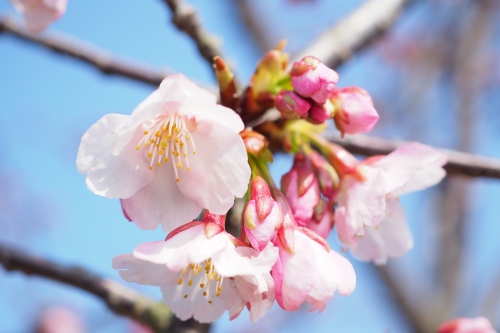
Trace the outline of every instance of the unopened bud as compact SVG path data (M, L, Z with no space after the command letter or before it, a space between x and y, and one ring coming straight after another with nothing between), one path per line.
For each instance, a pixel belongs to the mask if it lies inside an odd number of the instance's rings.
M214 65L213 65L218 83L220 92L221 104L234 110L235 110L238 104L238 97L237 90L233 74L225 63L220 57L216 56L214 59Z
M334 107L332 103L328 100L324 103L324 104L319 106L317 105L313 105L309 111L309 115L307 119L310 122L314 124L321 124L325 122L327 120L332 118L334 114Z
M365 133L370 131L379 119L379 115L374 107L373 102L369 94L363 89L356 87L348 87L350 88L337 89L334 91L330 98L335 107L334 121L337 128L344 136L345 133L352 134Z
M292 91L282 90L276 98L276 108L280 111L283 118L289 120L293 120L304 119L308 117L308 112L311 107L310 102L303 98L298 95Z
M248 129L244 129L240 134L246 149L250 153L256 155L260 153L264 149L268 147L268 142L266 138L262 135L254 131Z
M301 60L294 63L291 70L291 79L294 90L300 95L304 97L311 98L318 104L322 104L326 102L328 98L334 90L339 78L338 74L333 70L324 65L321 61L316 58L308 55Z
M258 251L262 250L271 241L275 238L277 231L283 223L283 213L279 204L271 196L269 187L263 178L259 177L255 177L251 183L251 197L246 206L243 213L243 224L247 238L252 246Z

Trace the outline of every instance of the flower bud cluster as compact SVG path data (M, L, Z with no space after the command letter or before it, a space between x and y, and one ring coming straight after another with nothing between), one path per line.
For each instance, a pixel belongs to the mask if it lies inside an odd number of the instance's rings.
M339 77L337 73L323 64L320 60L312 56L308 56L293 64L290 73L293 90L281 90L276 97L275 105L284 119L291 120L305 119L314 124L321 124L328 120L333 119L338 130L344 135L345 133L354 134L369 132L378 120L379 116L368 93L359 87L340 88L336 87Z

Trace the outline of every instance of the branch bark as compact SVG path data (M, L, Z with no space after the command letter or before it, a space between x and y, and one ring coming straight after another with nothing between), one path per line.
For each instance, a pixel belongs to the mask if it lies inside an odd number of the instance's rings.
M374 40L385 32L397 18L402 10L415 0L369 0L344 19L323 34L315 41L305 49L298 54L294 55L293 61L299 60L305 56L309 55L313 55L319 59L329 67L335 69L362 49L370 44Z
M448 155L448 162L444 167L449 174L459 174L471 177L480 177L500 179L500 160L466 153L443 149L438 149ZM340 145L352 153L366 156L381 155L388 154L398 147L409 142L400 140L391 140L368 136L359 135L342 139L332 134L325 134L325 138L332 142Z
M157 87L166 76L172 73L171 71L152 68L117 56L108 51L96 47L87 42L79 40L73 37L59 33L51 33L39 35L28 32L17 20L9 17L0 17L0 33L10 34L23 40L32 43L37 44L61 54L66 55L86 63L94 67L105 74L122 76Z
M216 38L205 31L201 26L199 18L194 7L183 2L183 0L162 0L169 8L172 13L172 22L179 30L184 32L191 37L196 44L199 52L212 69L213 63L213 58L216 56L222 56L219 48L217 38Z
M128 317L134 320L150 327L156 332L167 332L170 326L173 317L171 312L164 303L154 301L112 280L101 277L80 267L64 266L40 257L26 253L3 244L0 244L0 264L10 271L19 271L29 275L34 275L39 276L73 286L86 291L96 296L105 302L109 309L117 314Z

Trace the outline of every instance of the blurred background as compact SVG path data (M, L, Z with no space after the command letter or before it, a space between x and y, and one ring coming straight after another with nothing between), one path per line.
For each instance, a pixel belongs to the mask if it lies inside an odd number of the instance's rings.
M75 160L80 138L91 125L106 113L130 113L154 88L125 78L103 75L92 67L0 33L0 240L64 264L80 265L105 276L120 280L118 273L111 268L111 259L118 254L131 252L138 243L165 238L161 231L141 231L122 216L119 201L100 197L87 190L83 176L76 171ZM392 332L433 332L441 322L459 316L486 316L500 330L500 181L453 176L433 188L401 198L414 236L415 246L406 256L381 267L357 261L349 255L357 274L357 288L350 297L336 296L322 314L308 313L307 305L294 313L283 312L277 305L258 323L252 325L246 312L231 323L226 315L212 326L212 332ZM500 2L495 0L421 0L412 3L385 36L339 68L339 86L360 85L372 95L381 118L371 135L417 141L430 145L500 158ZM304 48L319 35L364 2L359 0L273 0L189 0L198 10L206 30L219 36L224 57L235 70L241 83L248 81L260 56L284 38L288 39L287 51L293 55ZM99 0L69 1L67 13L48 30L60 31L142 63L182 73L199 82L215 84L211 69L198 53L193 42L171 25L169 9L160 1ZM84 332L146 332L127 319L111 313L100 300L74 288L0 268L0 333L32 332L57 309L56 318L67 318L72 313ZM271 168L277 180L291 167L291 157L280 154ZM161 299L160 288L128 285L157 299ZM0 0L0 14L15 14L8 0ZM332 233L329 241L333 249L339 251L340 246Z

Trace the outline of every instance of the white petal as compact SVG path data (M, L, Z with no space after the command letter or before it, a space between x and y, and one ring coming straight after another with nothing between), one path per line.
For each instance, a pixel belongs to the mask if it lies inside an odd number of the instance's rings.
M416 173L413 178L408 181L405 185L397 189L390 194L394 196L399 196L404 194L421 190L435 185L441 181L446 175L446 171L442 167L442 159L427 165ZM443 161L446 162L446 160Z
M198 216L202 209L196 202L191 199L186 197L181 193L176 185L173 167L169 162L164 165L147 171L154 174L154 178L130 198L122 200L122 205L128 216L142 229L155 229L161 222L163 231L168 232L186 223L190 222Z
M387 210L385 220L380 224L378 229L370 227L366 227L364 238L358 238L357 247L352 249L353 255L362 260L369 261L373 261L377 264L385 264L388 258L396 258L404 255L407 251L413 247L413 241L404 212L403 208L394 198L388 198L387 203Z
M164 263L171 271L178 271L186 268L190 264L200 263L215 255L217 252L221 252L229 241L226 234L222 233L214 236L210 239L206 237L203 224L188 229L179 233L166 241L162 241L146 243L139 245L134 251L134 255L138 258L156 263Z
M247 154L242 140L237 132L215 122L204 122L198 126L197 131L191 134L196 144L196 155L192 155L190 173L184 169L180 170L180 181L177 185L183 194L195 201L199 206L207 209L216 214L225 214L234 203L234 197L242 197L246 192L250 176Z
M154 173L149 170L145 155L135 149L142 136L142 129L131 123L129 116L114 114L108 114L95 123L83 136L80 145L76 161L79 172L87 173L86 181L90 190L97 194L111 198L129 198L153 178Z
M184 104L180 111L180 114L185 115L189 117L195 117L198 123L199 122L207 121L212 122L216 122L227 127L236 133L241 132L244 128L244 124L239 115L237 115L235 111L229 108L216 104L208 108L206 104L201 104L198 102L194 105L195 100L188 103Z
M188 283L164 285L161 289L165 302L179 319L186 320L192 317L198 321L204 323L212 322L218 319L226 309L225 301L220 297L215 297L216 289L216 283L209 283L206 288L199 288L203 274L193 275L193 285L188 287ZM226 283L223 283L223 292L226 287ZM207 297L202 294L206 289ZM208 300L212 300L212 304L208 304ZM189 297L184 298L185 294Z
M363 167L363 173L366 177L366 181L362 182L351 176L347 176L343 179L341 192L338 199L340 207L345 207L345 221L349 224L351 229L361 233L364 225L373 226L377 225L383 220L385 212L385 207L386 181L382 171L377 168L367 167Z
M174 273L168 270L166 266L161 264L157 264L139 259L130 254L125 254L123 255L119 255L113 258L112 265L114 269L118 269L121 276L124 280L141 284L159 286L170 283L175 283L178 278L178 273Z
M413 178L418 171L422 169L427 165L433 163L441 158L443 154L436 150L428 146L414 142L399 147L391 153L372 164L375 167L381 168L386 176L387 186L387 194L401 187Z
M276 261L278 256L278 248L272 246L268 246L255 257L248 258L243 255L236 249L232 243L227 242L225 249L213 255L212 259L217 273L226 277L233 277L239 275L252 275L268 273Z

